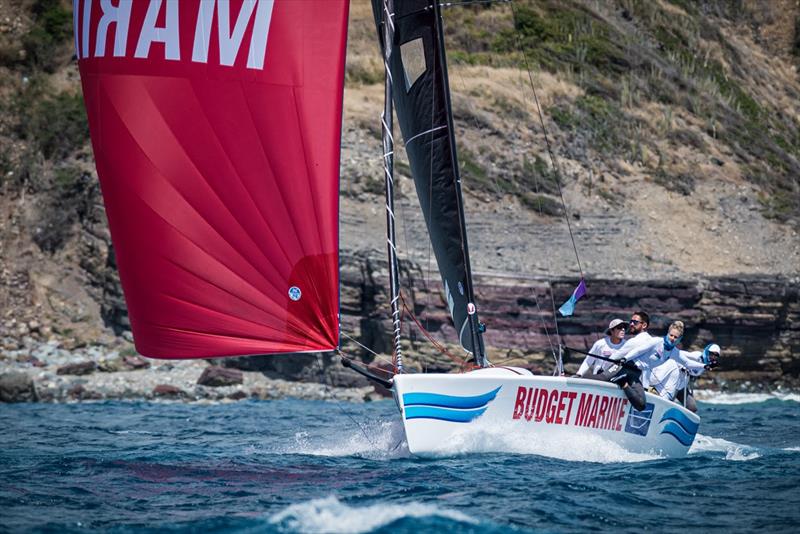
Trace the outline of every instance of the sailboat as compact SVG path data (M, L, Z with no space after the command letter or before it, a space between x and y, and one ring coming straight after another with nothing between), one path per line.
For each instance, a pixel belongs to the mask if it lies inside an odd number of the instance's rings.
M122 2L115 5L94 0L74 0L75 43L94 153L136 348L141 355L158 358L197 358L332 351L339 348L338 185L348 7L346 0L233 0ZM697 432L700 418L683 407L648 394L645 409L636 411L615 384L559 376L538 376L523 368L492 366L486 353L472 278L449 92L440 6L436 0L372 0L387 75L383 129L388 249L394 345L394 373L384 378L347 359L347 365L390 388L402 420L410 453L437 454L456 441L482 451L481 436L495 431L513 439L560 443L600 439L630 451L685 456ZM396 113L458 341L474 362L474 369L455 374L406 372L400 340L400 284L394 223L393 176L394 117Z

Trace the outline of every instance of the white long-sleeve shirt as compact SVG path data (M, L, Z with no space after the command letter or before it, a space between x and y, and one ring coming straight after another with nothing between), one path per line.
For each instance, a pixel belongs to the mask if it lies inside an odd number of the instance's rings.
M587 356L581 365L577 373L582 378L588 374L598 374L613 366L613 363L595 358L592 356ZM608 358L617 350L623 347L627 340L623 340L616 344L612 343L609 336L605 336L595 342L589 352L598 355Z
M688 370L704 370L705 366L699 362L691 359L686 356L686 352L674 347L670 350L666 350L664 346L663 338L651 338L651 342L642 344L633 350L629 351L625 357L627 361L634 362L638 368L642 370L642 382L645 388L648 388L652 382L651 377L652 370L671 359L674 360Z
M657 391L660 396L669 400L673 400L676 394L688 384L689 376L700 376L706 368L689 370L679 364L674 359L670 359L663 364L653 369L651 373L651 384ZM703 351L680 351L681 355L698 362L702 362Z
M632 351L650 343L655 339L647 332L644 331L631 338L626 340L626 341L622 347L614 351L610 358L615 360L619 360L624 358L628 358L628 354Z

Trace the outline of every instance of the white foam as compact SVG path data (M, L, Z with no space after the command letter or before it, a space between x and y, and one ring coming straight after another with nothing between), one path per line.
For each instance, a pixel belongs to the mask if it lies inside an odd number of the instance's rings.
M471 425L469 431L453 435L442 448L437 452L436 456L447 456L478 452L488 453L500 451L517 454L531 454L570 461L606 463L639 462L662 458L658 454L634 453L626 450L620 445L600 436L587 435L576 441L574 434L566 433L561 434L557 429L551 429L545 437L534 434L522 434L512 428L513 423L500 423L495 421L479 420Z
M779 392L767 393L728 393L709 391L696 391L695 394L696 399L702 402L712 404L732 405L761 403L772 400L778 400L788 402L800 402L800 394L796 393L783 393Z
M299 454L336 457L349 456L363 456L382 459L404 457L409 456L402 424L399 420L360 423L358 428L348 427L341 433L323 436L313 436L307 432L297 432L294 437L294 443L272 449L273 452L280 454Z
M478 521L463 513L438 507L434 505L415 502L396 504L381 503L367 506L349 506L341 502L334 495L325 498L313 500L292 505L270 517L268 521L272 524L280 525L292 531L315 533L360 533L372 531L404 518L415 518L437 516L464 523L477 524Z
M755 451L747 452L744 448L738 447L728 451L726 454L725 460L738 461L747 461L759 458L761 457L761 454Z
M792 452L800 452L800 446L795 446L793 447L787 447L782 449L782 450Z
M722 438L718 438L697 434L693 444L688 453L693 454L703 452L725 452L724 460L739 461L746 461L755 459L762 456L757 449L749 446L735 443Z

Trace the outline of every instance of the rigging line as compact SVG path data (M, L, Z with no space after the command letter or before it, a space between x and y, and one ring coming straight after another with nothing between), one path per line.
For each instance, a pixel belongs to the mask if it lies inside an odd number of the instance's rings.
M556 182L570 237L582 280L584 277L583 271L569 217L569 213L564 198L561 185L561 180L562 174L559 167L548 136L543 117L542 109L534 85L527 55L521 42L518 32L515 32L517 46L523 58L529 81L536 105L540 123L545 140L546 148L554 170L556 174ZM514 22L516 27L517 12L512 1L511 6Z
M546 335L546 337L550 346L551 352L555 360L556 356L555 348L552 342L549 331L543 317L543 313L538 301L535 290L532 291L533 295L534 301L537 307L538 312L538 316ZM556 322L556 328L557 326L557 320Z
M361 343L356 339L347 334L345 331L341 331L341 334L348 339L352 341L365 350L373 355L377 359L379 359L384 362L393 366L393 362L389 360L383 355L378 353L366 346ZM358 361L363 361L362 359Z
M344 409L341 402L334 403L338 406L343 415L349 418L361 431L374 450L377 449L377 445L373 441L367 433L364 427L350 414L346 411ZM320 372L320 377L324 386L326 395L331 398L334 398L328 386L327 382L324 381L324 364L322 354L319 354ZM337 351L341 357L343 354L338 348Z
M438 350L443 354L447 356L455 363L463 369L468 362L450 353L443 345L433 338L431 334L424 328L416 317L408 307L401 292L401 298L405 312L409 315L423 334L431 343Z

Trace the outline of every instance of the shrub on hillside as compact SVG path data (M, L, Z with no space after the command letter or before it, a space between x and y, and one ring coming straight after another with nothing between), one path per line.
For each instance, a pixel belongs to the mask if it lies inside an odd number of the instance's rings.
M22 43L26 54L25 63L33 69L39 69L49 72L54 72L60 65L67 54L64 51L71 40L72 32L72 13L61 0L36 0L31 10L35 21L29 32L25 36Z

